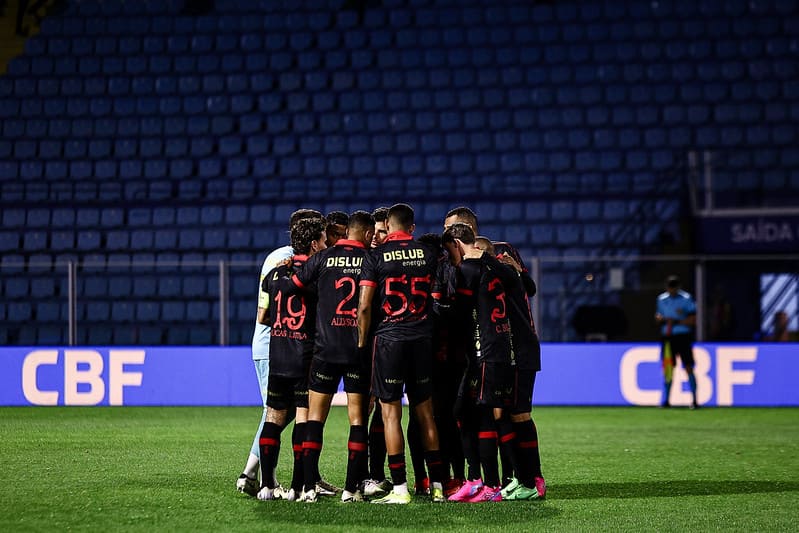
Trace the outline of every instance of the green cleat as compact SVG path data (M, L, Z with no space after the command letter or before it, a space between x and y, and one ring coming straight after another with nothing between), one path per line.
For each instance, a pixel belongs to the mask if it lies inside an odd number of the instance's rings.
M398 494L394 492L390 492L387 496L371 501L371 503L376 504L407 504L411 502L411 496L409 493L403 494Z
M442 487L435 487L435 486L431 488L431 501L435 503L442 503L446 501L445 499L444 492Z
M502 499L504 500L509 498L509 495L513 493L517 488L521 486L520 481L514 477L501 491Z
M503 500L507 500L511 501L516 500L535 500L539 499L539 494L536 488L529 488L521 484L519 484L514 491L510 492L506 497L503 493Z

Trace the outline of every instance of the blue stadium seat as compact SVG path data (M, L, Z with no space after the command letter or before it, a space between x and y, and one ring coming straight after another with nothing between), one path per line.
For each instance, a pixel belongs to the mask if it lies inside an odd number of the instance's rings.
M167 301L163 303L161 313L161 319L167 322L183 322L186 318L186 314L185 303L181 301ZM196 319L193 316L192 319Z
M218 158L207 158L199 160L198 167L198 175L203 178L212 178L220 175L222 170L222 161Z
M137 250L148 250L152 249L154 238L153 231L149 229L136 229L130 233L130 249L134 251Z
M153 322L160 319L160 305L156 302L138 302L136 305L136 312L135 317L137 321Z

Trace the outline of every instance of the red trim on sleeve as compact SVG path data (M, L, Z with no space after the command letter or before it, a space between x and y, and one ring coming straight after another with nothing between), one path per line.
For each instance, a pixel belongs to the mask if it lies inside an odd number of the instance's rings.
M361 286L374 287L376 288L377 287L377 283L373 281L369 280L361 280L359 284Z
M461 288L456 289L456 291L457 293L466 295L470 296L473 295L473 291L469 289Z
M296 274L294 274L291 279L294 284L299 288L304 288L304 284L300 281Z

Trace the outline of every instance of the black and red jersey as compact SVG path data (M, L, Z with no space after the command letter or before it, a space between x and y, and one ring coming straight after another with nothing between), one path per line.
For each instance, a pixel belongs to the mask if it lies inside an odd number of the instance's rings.
M511 327L511 336L517 368L525 370L540 370L541 366L539 341L536 332L526 292L522 282L522 275L518 274L512 267L485 253L482 259L500 278L506 291L507 311L508 317Z
M501 278L506 272L498 272L496 268L481 258L463 259L459 266L456 278L456 305L460 310L458 314L471 316L471 324L473 344L469 346L468 355L470 359L479 362L514 364L515 358L511 341L507 304L507 296Z
M531 278L526 266L518 251L510 243L502 241L498 241L496 242L492 242L494 249L494 253L499 257L503 255L507 255L513 258L522 268L521 279L524 289L529 297L535 296L537 289L534 280Z
M316 311L316 296L311 293L299 293L294 290L290 276L305 264L308 258L304 255L295 255L290 265L281 265L271 270L264 279L262 289L269 294L268 309L269 319L271 327L269 369L271 375L287 377L306 377L313 352Z
M338 241L334 245L311 257L303 268L292 277L293 283L300 288L315 286L318 300L316 317L315 357L330 363L345 364L357 364L357 346L358 334L357 325L358 289L362 267L367 251L362 242L344 239Z
M402 232L392 232L381 245L372 251L365 260L360 285L376 287L376 299L380 308L373 311L373 317L380 317L376 330L376 334L388 339L400 341L429 337L432 333L432 306L431 289L438 262L438 255L433 249L424 244L414 240L410 234Z

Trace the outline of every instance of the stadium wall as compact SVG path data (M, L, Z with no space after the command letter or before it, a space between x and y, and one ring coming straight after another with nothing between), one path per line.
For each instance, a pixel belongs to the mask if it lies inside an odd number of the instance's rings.
M260 398L248 347L24 347L0 348L0 406L65 405L190 406L194 405L239 406L260 405ZM536 382L535 405L657 405L660 401L661 382L658 344L543 344L544 368ZM799 374L799 344L699 344L695 346L696 371L700 404L710 406L799 406L799 390L790 379ZM690 400L685 373L680 367L676 373L671 399L673 405L687 405Z

